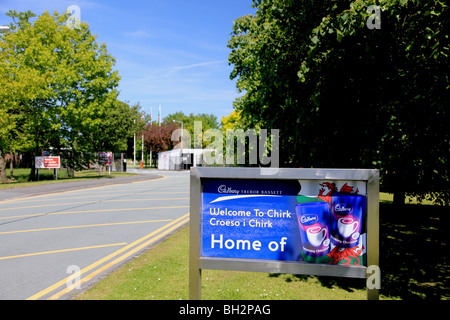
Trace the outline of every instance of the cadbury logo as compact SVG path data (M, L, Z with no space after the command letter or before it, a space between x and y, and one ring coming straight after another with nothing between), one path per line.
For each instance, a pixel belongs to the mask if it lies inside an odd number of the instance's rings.
M318 216L315 214L304 214L306 215L302 215L300 219L300 222L305 225L311 225L318 221Z
M347 214L352 212L353 208L352 206L344 203L338 203L333 206L335 212L341 214Z
M232 189L231 187L227 187L226 185L220 185L218 188L218 193L222 193L235 194L239 194L239 190Z

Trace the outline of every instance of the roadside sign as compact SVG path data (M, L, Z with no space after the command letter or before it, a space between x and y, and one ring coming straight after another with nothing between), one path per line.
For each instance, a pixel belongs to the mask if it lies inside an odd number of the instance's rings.
M200 299L201 269L209 269L335 276L355 278L367 278L368 266L378 266L378 209L379 171L374 169L278 169L268 176L264 168L197 168L191 169L190 252L190 299ZM378 289L367 286L368 298L378 299Z
M99 163L102 163L108 166L110 166L112 162L112 152L98 152L98 159Z
M41 156L39 157L35 157L35 168L40 169L46 169L44 168L53 169L59 169L60 167L60 157L58 156Z

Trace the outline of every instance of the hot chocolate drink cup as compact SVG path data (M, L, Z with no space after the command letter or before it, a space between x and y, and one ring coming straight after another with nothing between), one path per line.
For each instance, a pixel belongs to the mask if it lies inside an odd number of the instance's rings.
M358 228L359 222L350 217L344 217L339 219L338 220L338 230L341 235L343 238L347 238L351 236Z
M365 196L356 194L335 192L332 196L331 202L330 229L329 228L330 238L334 245L344 248L351 248L358 245L361 237L361 234L364 230L363 225L366 202Z
M320 246L327 235L327 228L321 228L320 226L316 226L308 229L306 233L307 233L307 238L311 245L315 247L319 247Z
M329 203L323 202L307 202L296 205L295 207L300 236L301 253L304 260L308 262L318 262L328 254L330 249L329 216Z

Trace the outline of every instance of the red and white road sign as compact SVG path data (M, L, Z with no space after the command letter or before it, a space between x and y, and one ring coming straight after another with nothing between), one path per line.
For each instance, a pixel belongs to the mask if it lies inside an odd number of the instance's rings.
M60 168L60 157L58 156L43 156L39 157L35 157L35 168L39 169L42 168Z
M106 165L111 165L112 161L112 152L98 152L98 159L99 163L102 163Z

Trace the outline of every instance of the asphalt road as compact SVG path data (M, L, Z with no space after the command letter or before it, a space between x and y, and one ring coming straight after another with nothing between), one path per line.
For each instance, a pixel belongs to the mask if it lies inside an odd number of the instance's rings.
M72 186L61 184L59 189L33 190L0 191L0 236L0 299L66 299L89 286L187 223L189 219L189 172L157 172L162 176L141 175L133 179L91 183L80 183Z

